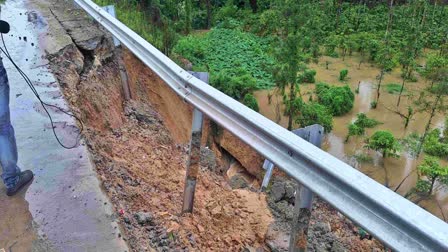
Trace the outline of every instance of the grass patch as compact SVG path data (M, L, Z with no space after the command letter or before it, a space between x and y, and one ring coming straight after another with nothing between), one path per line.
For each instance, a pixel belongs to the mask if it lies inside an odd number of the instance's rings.
M386 89L389 94L399 94L401 89L401 85L399 84L393 83L389 83L391 84L386 84ZM407 91L406 90L404 87L403 92Z
M367 154L363 153L361 153L357 154L353 155L353 156L358 162L363 163L371 163L373 162L373 158Z

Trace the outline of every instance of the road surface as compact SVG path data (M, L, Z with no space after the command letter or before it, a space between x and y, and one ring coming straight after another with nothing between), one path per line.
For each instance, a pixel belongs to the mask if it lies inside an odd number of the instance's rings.
M11 89L10 102L12 121L16 134L19 156L19 166L23 169L31 169L35 174L35 180L27 191L10 198L5 195L6 190L3 184L0 185L0 252L3 247L7 251L128 251L127 246L119 236L119 229L110 203L102 191L91 162L87 148L81 143L76 149L66 150L60 146L53 135L49 119L44 113L41 106L19 74L7 59L3 58L8 75ZM11 23L11 32L3 37L12 57L33 82L44 101L67 108L57 82L49 71L43 48L45 43L53 43L50 38L46 38L49 20L44 16L31 9L29 4L22 0L9 0L1 4L1 19ZM66 145L72 145L75 140L77 129L73 119L54 110L50 110L57 126L56 131Z

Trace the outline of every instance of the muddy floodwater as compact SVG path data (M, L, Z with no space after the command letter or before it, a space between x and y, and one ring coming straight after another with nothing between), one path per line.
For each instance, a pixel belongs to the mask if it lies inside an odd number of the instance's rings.
M413 132L423 133L428 119L428 113L417 113L409 124L408 128L404 129L403 119L397 113L390 111L396 108L398 95L390 94L386 91L386 84L393 83L402 84L400 69L396 69L390 73L386 74L382 83L379 106L375 109L371 109L370 103L376 99L377 76L381 73L377 67L368 63L363 63L358 70L360 56L347 57L344 62L341 58L322 57L317 64L310 64L309 67L317 71L316 82L324 82L334 85L345 85L345 83L338 80L340 70L348 69L349 77L346 83L350 85L353 92L359 87L359 93L355 95L354 107L350 112L342 116L334 117L332 133L327 134L323 148L332 155L344 161L380 183L385 184L385 169L387 169L389 180L389 186L393 191L408 173L412 173L397 192L403 195L416 185L417 175L415 171L417 165L424 159L424 154L421 154L418 160L414 158L403 150L399 158L382 158L381 154L363 148L365 137L353 137L345 144L345 140L348 132L348 125L355 120L358 113L366 113L369 118L373 118L383 123L371 129L367 129L367 136L378 130L390 130L396 138L401 139ZM260 113L283 126L287 125L287 117L283 116L284 107L281 96L276 94L275 90L261 90L254 93L260 105ZM444 219L448 217L448 187L438 185L432 197L416 202L421 206L440 218ZM422 89L429 85L424 78L418 77L418 82L407 82L405 96L401 98L400 110L404 115L407 111L407 107L411 105ZM304 101L307 101L315 88L315 84L302 84L299 89ZM433 118L431 128L444 128L444 115L439 114ZM367 162L358 162L354 155L365 154L373 158ZM268 94L273 94L269 105ZM330 63L327 71L326 67L326 61ZM442 161L444 165L448 165L447 161Z

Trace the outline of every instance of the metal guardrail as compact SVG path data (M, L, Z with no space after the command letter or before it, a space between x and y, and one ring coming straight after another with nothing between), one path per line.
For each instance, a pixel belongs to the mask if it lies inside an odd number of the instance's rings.
M170 59L133 31L111 16L90 0L75 0L75 2L117 38L181 97L214 121L234 134L262 155L276 164L279 168L311 190L321 198L329 203L353 221L364 228L392 249L400 251L448 251L448 225L428 212L397 194L355 169L304 140L268 119L248 108L214 88L197 79L177 65Z

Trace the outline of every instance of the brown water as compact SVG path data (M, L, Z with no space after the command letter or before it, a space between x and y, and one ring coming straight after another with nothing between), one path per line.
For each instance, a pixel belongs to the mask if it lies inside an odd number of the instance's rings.
M385 75L383 81L379 104L376 109L370 109L370 103L376 99L377 77L381 71L369 63L363 63L358 70L360 56L352 56L343 60L323 56L318 64L310 64L309 67L317 71L316 80L336 85L345 85L338 80L340 70L349 69L349 77L347 81L353 91L359 86L359 94L356 94L354 108L348 113L342 116L334 117L334 127L332 132L327 135L323 148L332 155L346 162L380 183L385 184L385 167L388 173L390 189L394 190L404 177L414 170L423 159L423 153L417 161L407 153L403 152L400 158L382 158L381 154L363 148L364 142L364 137L351 137L348 143L344 142L348 131L347 126L356 119L358 113L366 113L368 117L373 118L384 123L366 131L369 135L378 130L390 130L396 138L402 138L413 132L423 133L428 119L428 113L416 114L405 131L403 119L397 114L387 109L396 109L398 96L387 93L385 86L389 83L401 84L400 69L395 70ZM276 113L278 106L283 111L284 107L281 103L281 96L275 94L275 90L261 90L254 93L260 105L260 113L273 120L283 126L287 126L287 118L280 113ZM419 201L419 205L441 218L448 217L448 188L439 185L431 198ZM428 85L422 77L418 82L406 82L407 93L416 93L415 98L421 89ZM398 192L403 195L411 189L415 184L417 177L415 172L403 183ZM303 99L307 101L315 86L314 84L305 84L300 87ZM407 111L407 107L412 104L412 98L406 96L401 98L400 110L404 115ZM432 128L444 128L444 115L439 114L433 118ZM358 162L352 155L365 153L372 157L372 162ZM274 94L269 105L268 98L268 93ZM329 69L325 69L325 61L330 61ZM448 165L445 161L443 165Z

